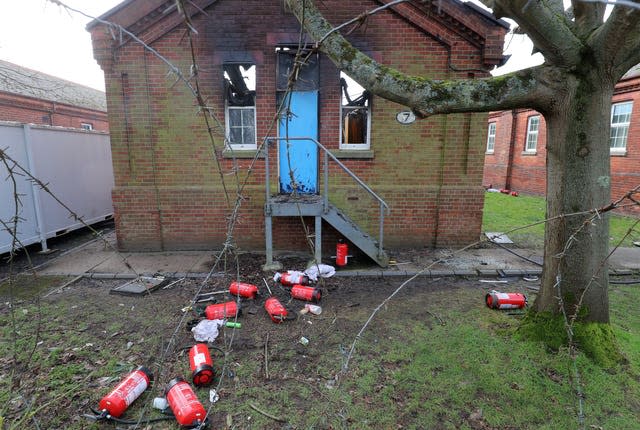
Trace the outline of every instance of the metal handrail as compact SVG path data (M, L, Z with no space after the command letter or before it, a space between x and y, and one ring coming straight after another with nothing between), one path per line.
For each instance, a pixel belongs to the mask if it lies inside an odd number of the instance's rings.
M266 190L266 201L270 201L270 169L268 145L275 141L288 140L310 141L323 151L324 155L323 163L324 167L323 172L324 181L323 188L323 198L324 210L326 211L328 207L328 161L329 157L335 161L341 169L347 173L357 184L371 195L379 203L380 207L379 234L379 253L382 253L383 245L383 230L385 207L388 214L390 211L388 204L379 196L345 165L323 145L313 137L266 137L264 141L265 164Z

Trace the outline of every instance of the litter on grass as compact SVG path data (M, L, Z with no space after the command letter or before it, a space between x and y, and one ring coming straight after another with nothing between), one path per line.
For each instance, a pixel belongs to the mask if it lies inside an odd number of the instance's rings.
M111 294L130 295L128 296L146 294L156 290L169 284L170 283L170 279L160 276L155 277L141 276L124 284L114 288L109 291Z
M504 233L500 232L486 232L485 235L491 242L501 244L511 244L515 243Z
M334 267L329 265L321 264L315 264L310 267L303 272L309 277L309 279L315 282L319 277L326 278L332 277L336 272Z
M195 326L191 330L194 336L194 339L199 342L213 342L218 337L219 333L219 327L224 324L224 320L219 319L215 320L210 320L206 319L201 321Z

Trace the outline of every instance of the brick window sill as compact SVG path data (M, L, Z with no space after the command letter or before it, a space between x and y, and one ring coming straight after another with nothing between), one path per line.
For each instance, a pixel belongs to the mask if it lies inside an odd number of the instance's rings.
M228 158L230 159L235 157L237 159L253 159L258 151L257 149L249 150L236 150L232 151L228 149L224 149L222 153L223 158ZM260 153L257 158L264 158L264 154Z
M341 159L374 159L374 150L329 150L336 158Z

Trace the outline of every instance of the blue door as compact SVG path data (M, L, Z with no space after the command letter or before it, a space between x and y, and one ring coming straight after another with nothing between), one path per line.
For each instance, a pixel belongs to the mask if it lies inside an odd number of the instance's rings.
M281 193L293 193L294 187L299 194L316 194L318 190L318 149L314 142L302 140L287 140L281 139L279 143L279 180ZM315 91L293 91L287 94L290 99L285 101L285 110L289 105L289 115L282 115L279 126L279 137L309 137L318 140L318 90Z

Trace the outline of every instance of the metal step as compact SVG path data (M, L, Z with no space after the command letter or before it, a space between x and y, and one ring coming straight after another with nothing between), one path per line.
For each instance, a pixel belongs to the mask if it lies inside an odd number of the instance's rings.
M379 249L379 242L371 236L361 230L357 224L353 221L343 212L332 204L328 203L326 211L324 209L324 204L322 200L319 196L309 196L302 198L297 198L293 199L289 197L281 196L275 198L271 198L265 208L265 215L269 217L290 216L311 216L320 217L331 225L365 254L382 267L388 267L389 258L384 250ZM267 243L268 250L271 246L271 243ZM317 246L321 245L318 241ZM319 258L320 254L316 257Z
M339 209L333 205L329 203L327 212L322 214L322 218L330 224L346 238L350 241L364 253L382 267L387 267L389 262L389 257L383 249L379 249L379 242L371 236L361 230L355 222L351 220L348 216Z

